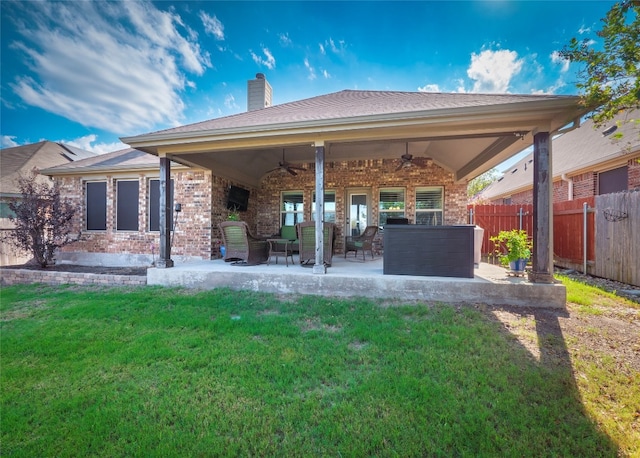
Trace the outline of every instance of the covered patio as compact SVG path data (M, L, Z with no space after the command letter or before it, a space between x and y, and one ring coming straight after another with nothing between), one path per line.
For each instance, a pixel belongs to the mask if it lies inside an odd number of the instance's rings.
M546 95L408 93L375 91L343 91L335 93L172 129L121 139L132 147L158 156L160 168L160 258L149 277L156 284L205 284L255 289L260 282L265 291L271 284L276 292L351 291L358 295L379 295L368 291L387 291L384 297L410 297L414 299L433 300L447 296L446 291L461 293L459 285L476 285L469 297L491 297L491 281L479 275L470 280L380 275L370 272L365 275L341 267L338 261L328 269L323 255L323 235L325 180L328 165L403 159L396 172L418 160L437 166L452 176L452 187L459 187L530 145L534 146L534 251L530 281L548 285L549 291L558 291L553 282L553 253L551 201L551 136L578 126L580 118L585 112L577 97ZM232 269L220 261L174 266L171 250L169 215L173 206L167 186L171 178L171 161L206 169L260 192L262 182L279 162L284 170L292 163L313 174L315 186L312 219L316 221L316 260L311 269L289 268L286 275L275 274L281 266L257 266ZM266 227L263 236L280 227L278 204L265 196L253 210L257 228ZM463 202L454 202L444 209L444 224L464 224ZM534 284L518 280L513 286L530 293ZM337 226L347 234L350 226L342 214ZM380 260L359 269L383 269ZM365 165L359 171L366 173Z
M482 303L493 305L515 305L528 307L561 308L565 306L567 292L562 284L532 283L524 277L509 276L504 268L481 262L474 270L474 278L439 277L435 276L383 275L383 259L379 257L363 262L352 257L334 256L330 267L325 275L310 275L312 267L300 266L296 255L294 264L286 265L281 257L277 265L273 259L268 264L250 265L234 265L221 259L206 261L176 264L172 269L152 268L147 270L147 285L154 285L206 289L225 287L233 289L266 292L278 294L303 294L336 297L361 297L394 301Z

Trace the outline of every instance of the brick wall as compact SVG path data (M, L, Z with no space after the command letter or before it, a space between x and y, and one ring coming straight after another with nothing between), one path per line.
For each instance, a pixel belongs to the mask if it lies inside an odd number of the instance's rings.
M311 204L315 187L314 163L309 163L296 177L286 173L274 172L264 177L258 189L234 182L202 170L173 170L174 200L182 205L182 211L176 216L171 258L177 257L207 259L219 257L220 235L218 224L227 219L229 212L226 208L228 189L232 184L250 190L248 211L240 213L240 218L248 224L254 235L265 237L278 233L280 221L280 200L282 191L302 191L304 196L305 220L311 220ZM413 167L395 172L397 160L360 160L362 161L328 162L325 171L325 189L336 192L336 249L339 253L343 248L343 232L346 218L345 203L347 188L365 188L370 190L372 199L370 211L371 222L377 225L379 189L384 188L400 187L405 189L406 215L411 222L415 221L415 195L417 187L444 186L444 224L466 224L466 184L455 184L453 174L434 164L424 168ZM159 244L159 232L148 232L148 180L158 178L156 173L127 174L126 179L137 179L139 183L139 231L115 231L116 180L126 178L122 175L109 175L100 178L107 181L107 231L83 231L81 240L64 248L63 252L103 253L124 255L129 254L145 254L158 256ZM77 231L86 226L84 208L84 179L79 177L59 177L63 195L74 200L79 210L73 222Z
M573 198L576 199L591 197L597 194L597 173L593 172L588 172L583 174L572 177L573 181Z
M344 231L346 220L346 196L348 188L365 188L370 190L372 199L369 217L373 225L378 223L379 189L399 187L405 189L405 215L411 222L415 222L415 198L416 188L428 186L444 186L444 224L466 224L466 184L455 184L453 174L434 164L430 165L425 168L413 167L395 172L398 163L394 160L361 160L353 161L327 162L325 166L325 190L336 192L336 252L343 251ZM275 172L263 178L258 196L257 229L258 236L266 236L278 233L280 221L280 198L282 191L303 191L305 221L311 220L311 213L315 183L315 164L309 163L304 166L305 170L299 172L296 177L287 173Z
M54 285L68 284L85 285L120 286L139 286L146 285L146 276L118 275L65 272L41 271L22 269L2 269L0 272L0 285L5 286L17 284L36 284L40 283Z
M75 230L82 233L80 240L61 249L63 253L77 252L115 254L145 254L158 257L159 247L159 232L148 230L149 221L148 185L149 179L158 179L158 175L143 172L135 175L108 175L100 177L61 177L55 178L60 182L62 195L72 200L78 209L73 221ZM209 259L211 251L211 205L212 199L211 172L198 170L177 170L172 175L174 182L174 201L182 204L182 210L175 220L175 232L173 238L172 255L194 258ZM138 231L117 231L115 224L116 183L118 179L137 179L139 183L139 212ZM107 181L107 223L105 231L85 231L85 194L84 181Z
M597 187L597 173L592 172L582 174L571 177L573 181L573 200L582 198L591 197L596 195ZM565 180L554 181L552 190L553 194L553 202L560 202L570 200L568 195L569 189L569 185ZM533 189L529 189L521 192L512 194L510 204L533 204ZM503 198L491 202L497 204L504 204L505 202ZM638 172L638 186L640 186L640 166ZM630 184L629 190L631 188L631 178L629 178Z
M628 161L628 189L631 190L640 189L640 156L636 157Z

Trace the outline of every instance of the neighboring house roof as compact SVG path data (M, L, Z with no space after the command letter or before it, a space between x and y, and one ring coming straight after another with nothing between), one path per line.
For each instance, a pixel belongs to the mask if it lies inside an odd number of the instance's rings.
M130 148L120 150L73 162L60 165L42 170L43 174L52 176L61 175L77 175L81 174L130 171L145 170L159 170L159 162L158 157L141 151ZM184 167L178 164L175 164L176 167Z
M563 174L568 177L574 176L590 171L599 171L606 169L609 165L621 162L640 153L640 110L620 115L603 127L595 128L592 119L588 120L579 128L566 133L552 140L552 171L554 180L560 180ZM532 152L505 171L502 178L494 182L480 193L478 199L492 200L527 190L533 187L533 153ZM621 124L614 134L606 135L602 133L609 127L616 125L616 121L632 120ZM622 133L622 138L616 139L613 135Z
M345 90L333 93L188 125L120 139L133 147L157 155L166 155L176 161L216 170L240 182L257 185L262 176L277 165L286 149L287 160L294 163L314 162L314 146L328 144L327 160L340 161L371 159L397 159L404 153L430 158L438 165L453 173L457 181L468 180L502 162L532 142L532 132L543 128L552 133L586 113L577 96L455 93L439 93Z
M0 194L7 195L15 195L19 193L17 185L17 179L21 176L27 176L33 168L41 170L59 165L76 161L86 158L97 156L95 153L87 151L64 144L48 141L43 141L36 143L14 147L0 150Z

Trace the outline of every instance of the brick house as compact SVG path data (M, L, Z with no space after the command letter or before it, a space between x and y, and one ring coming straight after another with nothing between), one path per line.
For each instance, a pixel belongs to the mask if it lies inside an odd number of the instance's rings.
M553 141L553 202L559 202L615 192L640 189L640 112L636 111L622 114L607 125L599 128L594 128L592 120L588 120L579 128L566 133ZM475 200L499 204L533 204L533 152L508 169L502 178L493 183L480 193Z
M15 199L19 199L21 195L18 186L18 178L29 176L33 169L40 170L94 156L96 154L66 144L46 141L7 148L0 150L0 233L12 230L14 226L9 218L12 213L9 208L9 202ZM23 252L12 245L3 241L0 236L0 265L12 265L24 263L31 259L31 254ZM50 181L46 176L37 176L37 182Z
M70 258L91 254L121 262L123 253L138 261L151 261L150 245L158 243L157 267L171 267L174 259L215 259L219 240L218 224L227 218L230 190L241 189L248 195L247 209L239 214L256 235L264 237L277 233L282 226L310 220L334 222L337 231L336 252L343 251L344 237L363 230L366 225L383 225L388 217L405 217L413 224L457 225L466 223L466 182L533 143L538 156L547 157L549 135L585 114L574 96L491 94L454 94L348 90L271 107L271 89L263 74L248 82L248 112L124 139L135 151L113 153L113 160L99 164L77 163L77 167L53 168L44 172L58 179L83 210L76 223L84 230L83 243L68 247L63 256ZM149 164L135 170L122 157L128 153ZM93 226L93 206L99 207L99 226ZM159 212L157 233L150 222L157 207ZM322 273L322 254L316 256L315 273ZM118 225L127 214L131 221L125 225ZM180 203L181 213L174 213L174 203ZM154 205L156 190L161 204ZM177 217L175 232L171 218ZM130 209L122 200L133 203Z

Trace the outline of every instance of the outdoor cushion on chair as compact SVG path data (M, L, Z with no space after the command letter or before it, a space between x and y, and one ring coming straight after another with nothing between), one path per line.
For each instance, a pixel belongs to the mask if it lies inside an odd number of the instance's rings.
M222 235L223 241L225 248L225 261L238 260L250 265L263 263L267 261L269 256L269 247L268 242L258 239L251 234L247 224L242 221L226 221L219 224Z
M291 242L289 245L293 252L299 252L299 241L297 235L296 228L297 227L293 226L286 225L281 227L279 238L290 240Z
M362 251L363 261L365 260L365 250L370 250L372 259L374 258L373 249L373 241L378 231L378 226L367 226L363 234L356 236L347 236L345 242L345 259L348 251L355 251L355 255L356 257L359 250Z
M300 223L296 225L299 242L299 253L300 265L309 264L315 261L315 221ZM330 267L332 262L334 235L334 224L325 222L323 223L324 231L324 263Z

